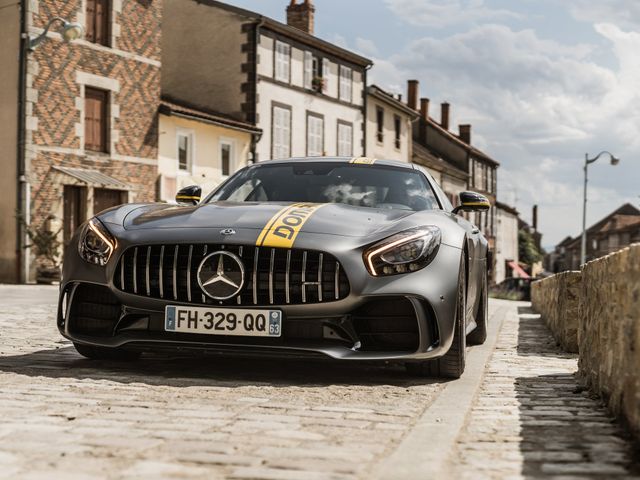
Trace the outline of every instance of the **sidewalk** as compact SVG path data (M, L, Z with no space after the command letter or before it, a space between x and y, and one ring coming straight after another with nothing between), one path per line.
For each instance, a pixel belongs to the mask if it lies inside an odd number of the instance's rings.
M561 352L540 317L524 303L512 303L499 334L496 348L487 367L484 379L451 457L450 478L471 479L510 479L553 478L566 480L583 479L639 478L638 451L634 453L621 428L607 413L600 400L581 389L574 375L577 370L577 356Z

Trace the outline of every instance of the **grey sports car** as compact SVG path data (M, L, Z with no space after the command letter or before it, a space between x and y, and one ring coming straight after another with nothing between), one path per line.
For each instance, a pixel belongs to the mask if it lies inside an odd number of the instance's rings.
M200 187L187 187L176 195L177 204L128 204L106 210L83 224L66 250L57 321L60 332L73 342L80 353L89 358L135 359L143 352L175 349L328 356L340 360L397 360L405 363L410 373L457 378L464 372L466 344L485 342L487 323L487 242L475 226L457 213L464 211L482 211L490 208L486 198L474 192L460 193L459 206L455 209L429 173L418 165L361 158L313 158L262 162L240 170L200 202Z

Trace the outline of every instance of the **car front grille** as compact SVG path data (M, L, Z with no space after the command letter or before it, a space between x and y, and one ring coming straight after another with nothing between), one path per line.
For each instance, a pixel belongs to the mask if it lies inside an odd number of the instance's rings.
M124 252L119 261L113 278L115 287L124 292L152 298L181 302L222 305L257 305L308 304L335 301L346 297L350 290L348 279L339 262L330 254L308 250L208 244L169 244L131 247ZM245 283L239 294L230 300L217 301L204 295L198 283L197 274L199 265L209 253L226 250L240 257L245 267Z

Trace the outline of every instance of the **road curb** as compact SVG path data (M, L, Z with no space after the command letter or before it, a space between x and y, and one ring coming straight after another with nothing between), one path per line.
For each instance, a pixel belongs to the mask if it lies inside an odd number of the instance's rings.
M471 348L468 352L466 369L462 379L449 382L431 405L404 438L396 450L379 465L372 478L383 480L414 480L428 475L437 478L451 478L448 474L449 461L454 449L457 438L465 425L467 416L473 405L485 375L486 368L489 358L495 349L499 332L509 309L507 305L500 304L490 319L487 340L483 345Z

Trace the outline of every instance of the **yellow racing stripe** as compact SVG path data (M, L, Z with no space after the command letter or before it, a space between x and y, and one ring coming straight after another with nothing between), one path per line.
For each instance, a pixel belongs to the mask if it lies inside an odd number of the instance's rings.
M270 247L291 248L302 227L311 216L320 208L325 204L297 203L282 209L275 214L269 221L261 232L256 242L256 246L261 247Z
M353 164L372 165L375 163L376 159L374 159L366 157L356 157L351 159L349 163Z

